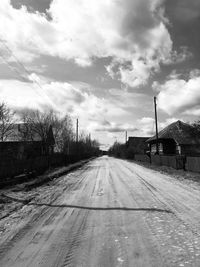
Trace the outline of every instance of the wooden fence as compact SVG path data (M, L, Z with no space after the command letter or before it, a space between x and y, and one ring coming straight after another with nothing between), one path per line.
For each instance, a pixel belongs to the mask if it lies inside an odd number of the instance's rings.
M187 157L186 160L185 169L188 171L196 172L200 172L200 157Z
M185 167L185 158L186 157L177 155L173 156L159 155L151 155L151 163L152 163L156 165L163 166L163 165L166 166L171 167L175 169L184 169Z
M151 159L146 155L135 155L135 160L145 162L151 162L153 164L160 166L166 166L171 167L175 169L184 169L185 167L185 157L183 156L173 156L155 155L151 155Z
M149 157L146 155L140 154L136 154L135 157L136 162L137 161L146 162L150 163L150 157Z
M1 160L0 163L0 182L3 180L12 178L19 175L23 174L27 174L32 172L36 172L38 174L42 173L50 167L55 167L68 165L68 164L77 162L77 161L91 157L91 155L90 154L70 155L58 154L60 153L49 156L43 156L30 159L26 160L15 160L9 161Z
M38 157L34 159L24 160L18 160L7 162L1 161L0 164L0 178L2 179L7 178L11 178L18 175L25 173L31 172L33 171L42 172L46 169L48 168L48 159L45 157Z

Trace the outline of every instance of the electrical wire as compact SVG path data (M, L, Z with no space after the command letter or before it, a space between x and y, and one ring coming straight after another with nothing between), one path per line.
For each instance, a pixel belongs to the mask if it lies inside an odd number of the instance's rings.
M31 74L32 73L28 71L25 66L17 57L11 49L5 43L1 38L0 41L6 49L8 51L9 55L13 57L15 61L21 68L25 72L27 76L30 76ZM34 89L37 94L41 97L48 99L48 101L53 105L51 106L55 106L55 104L53 102L46 93L43 92L43 87L42 87L38 81L34 80L33 83L34 84L36 84L42 91L39 91L33 86L30 88ZM25 79L18 70L11 65L3 55L3 54L0 53L0 56L9 67L11 70L15 71L15 73L21 78L19 79L23 78L25 81ZM29 84L28 86L30 87ZM28 77L27 78L28 80Z

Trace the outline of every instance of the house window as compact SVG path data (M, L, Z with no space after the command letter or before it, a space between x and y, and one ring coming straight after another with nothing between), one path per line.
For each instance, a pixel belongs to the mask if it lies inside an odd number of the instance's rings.
M151 153L154 154L158 151L157 150L156 144L152 144L151 147ZM159 148L159 154L163 154L163 144L161 143L158 144Z
M177 154L181 154L181 147L182 146L178 145L176 147L176 152Z
M159 143L159 154L163 154L163 144L161 143Z

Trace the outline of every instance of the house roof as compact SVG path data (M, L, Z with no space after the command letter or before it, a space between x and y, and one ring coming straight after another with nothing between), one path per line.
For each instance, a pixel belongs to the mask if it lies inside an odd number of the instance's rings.
M150 138L148 137L129 137L128 140L128 142L127 142L129 146L137 146L143 144L147 144L144 142Z
M30 136L30 134L29 131L28 131L25 123L21 123L17 124L14 124L10 135L7 137L6 142L14 142L23 141L23 137L25 137L26 141L42 141L40 136L35 132L32 131Z
M200 134L196 131L194 127L190 125L179 120L169 125L162 130L158 133L158 138L161 139L172 139L179 144L189 145L194 144L200 144ZM146 142L152 142L156 140L156 135L147 140Z
M135 142L144 142L150 138L148 137L129 137L128 140L128 142L132 142L130 143Z
M7 138L5 142L16 142L23 141L30 142L34 141L41 142L42 140L41 136L35 131L30 131L30 125L28 125L25 123L21 123L17 124L14 124L12 129L11 132ZM55 144L53 133L51 125L48 132L47 140L48 138L47 142L52 145Z

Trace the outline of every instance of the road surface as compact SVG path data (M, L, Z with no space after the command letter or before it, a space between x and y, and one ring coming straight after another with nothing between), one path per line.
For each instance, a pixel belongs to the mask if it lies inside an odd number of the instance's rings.
M36 267L67 266L87 267L148 266L156 267L167 266L200 266L200 189L192 187L171 177L131 162L105 156L94 160L80 169L58 179L54 183L54 191L63 189L54 201L33 201L28 203L29 207L34 208L36 212L28 218L27 223L17 229L11 229L7 237L0 241L0 266Z

